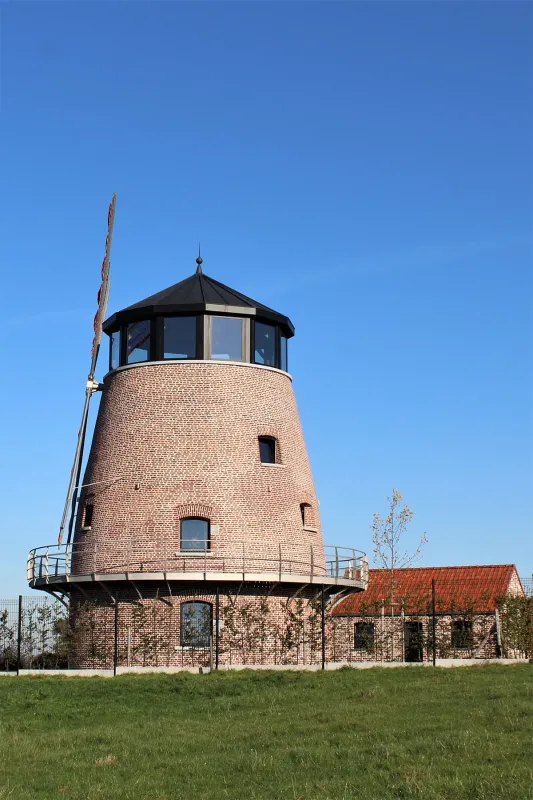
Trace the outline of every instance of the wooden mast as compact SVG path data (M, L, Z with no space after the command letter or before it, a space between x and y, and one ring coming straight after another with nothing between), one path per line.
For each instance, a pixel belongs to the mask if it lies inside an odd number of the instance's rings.
M108 211L108 229L105 248L105 254L101 270L101 283L98 295L98 306L94 321L94 335L91 353L91 363L85 390L85 398L80 428L79 429L74 461L71 471L69 485L58 537L58 545L62 544L65 528L69 519L67 544L70 543L75 516L76 507L88 416L91 397L100 386L94 377L100 348L102 333L102 327L107 311L110 287L110 258L115 211L116 201L116 196L114 192Z

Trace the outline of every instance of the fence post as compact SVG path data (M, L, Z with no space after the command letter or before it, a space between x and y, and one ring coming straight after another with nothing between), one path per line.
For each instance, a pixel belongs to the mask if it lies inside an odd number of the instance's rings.
M20 673L21 665L21 653L22 631L23 602L23 598L22 595L19 595L18 612L18 624L17 647L17 677Z
M119 594L117 589L115 594L114 615L114 648L113 671L114 676L118 675L117 674L117 670L119 658Z
M326 641L325 618L325 601L324 584L322 584L321 595L321 629L322 639L321 643L322 651L322 670L325 670L326 664Z
M218 670L219 666L219 614L220 606L219 587L217 583L216 590L215 615L215 670Z
M432 646L433 666L436 667L436 655L437 651L436 642L436 584L435 579L432 579Z

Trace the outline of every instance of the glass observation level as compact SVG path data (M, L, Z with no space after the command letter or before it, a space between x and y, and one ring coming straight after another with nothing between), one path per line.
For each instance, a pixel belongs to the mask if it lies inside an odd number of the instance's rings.
M110 337L110 357L109 366L111 370L141 362L173 360L220 360L251 363L288 371L288 339L294 335L294 327L288 318L269 308L204 275L199 257L197 272L185 280L114 315L104 323L104 330Z

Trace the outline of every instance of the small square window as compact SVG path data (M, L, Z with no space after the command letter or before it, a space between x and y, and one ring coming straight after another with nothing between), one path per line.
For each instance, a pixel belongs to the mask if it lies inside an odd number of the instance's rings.
M362 650L371 650L374 645L375 635L375 625L371 622L357 622L354 627L354 643L355 649Z
M276 463L276 440L272 437L259 437L259 447L261 463Z
M452 622L451 633L451 644L454 649L470 649L473 645L473 639L472 622L467 620L455 620Z

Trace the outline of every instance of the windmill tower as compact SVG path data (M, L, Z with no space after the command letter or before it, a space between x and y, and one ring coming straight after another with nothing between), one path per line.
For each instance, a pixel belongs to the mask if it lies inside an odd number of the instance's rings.
M104 377L100 406L85 473L81 485L72 541L55 547L39 548L29 555L29 582L32 587L70 594L75 603L90 599L101 614L103 636L113 636L108 619L117 596L123 609L133 603L170 607L158 663L182 665L184 647L216 645L218 661L221 632L221 595L237 607L257 608L267 597L277 612L293 597L310 598L366 588L366 559L356 550L324 546L316 493L288 366L288 344L295 331L289 318L204 274L200 255L195 273L167 289L113 314L102 326L109 339L109 371ZM78 665L90 665L80 655Z

